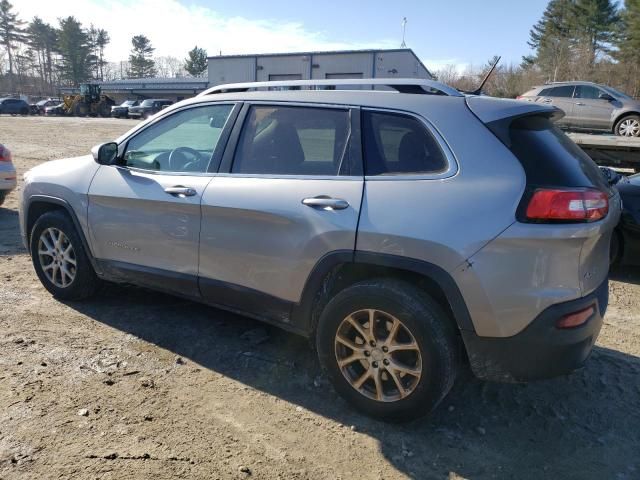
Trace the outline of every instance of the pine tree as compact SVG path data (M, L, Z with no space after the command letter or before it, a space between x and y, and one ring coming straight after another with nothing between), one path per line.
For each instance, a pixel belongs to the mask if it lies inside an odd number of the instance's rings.
M192 50L188 52L188 56L185 60L184 68L189 74L195 77L202 75L207 69L207 54L206 50L197 47L197 44Z
M97 32L96 41L99 71L99 77L102 82L104 79L104 68L107 63L104 58L104 50L106 46L110 43L110 37L107 31L103 29L98 29Z
M535 54L524 58L524 64L536 64L552 81L568 78L570 72L571 48L575 37L574 33L573 16L575 5L574 0L551 0L548 5L541 19L535 24L530 32L530 39L527 44L535 50Z
M638 65L640 62L640 0L625 0L625 8L622 12L621 17L622 22L620 35L617 42L618 52L616 52L616 56L620 61L627 62Z
M137 35L132 38L132 43L133 47L129 58L130 68L127 74L132 78L143 78L152 77L156 75L155 65L152 56L154 50L149 39L143 35Z
M616 26L619 21L619 15L616 5L609 0L576 0L573 10L573 30L576 37L577 44L584 44L587 50L589 67L593 66L599 54L608 53L614 40Z
M0 0L0 42L7 53L9 68L8 72L10 77L11 87L13 90L14 57L13 53L17 43L25 41L26 37L23 27L25 22L18 19L18 14L13 12L13 5L7 0Z
M57 48L61 57L61 61L58 67L60 71L61 79L66 81L73 86L77 86L81 83L86 81L91 77L90 72L91 67L90 62L91 54L88 35L77 20L72 16L60 20L60 26L58 37Z

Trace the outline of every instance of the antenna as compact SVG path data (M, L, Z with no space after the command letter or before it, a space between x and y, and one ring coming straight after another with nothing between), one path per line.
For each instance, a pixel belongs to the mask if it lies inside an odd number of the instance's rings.
M472 91L466 91L462 92L465 93L473 95L480 95L482 94L482 90L484 87L489 78L494 71L498 64L501 59L501 56L497 56L497 57L494 63L489 70L480 84L478 88Z
M402 39L401 48L406 48L405 36L406 32L407 18L405 17L403 17L402 24Z

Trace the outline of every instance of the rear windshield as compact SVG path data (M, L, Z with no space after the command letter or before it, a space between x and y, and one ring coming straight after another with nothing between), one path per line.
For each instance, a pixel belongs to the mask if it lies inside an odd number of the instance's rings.
M553 124L549 118L537 115L524 117L516 120L510 125L510 132L511 150L520 161L526 173L529 187L553 186L564 187L594 187L604 191L610 192L610 188L592 159L579 148L572 140Z

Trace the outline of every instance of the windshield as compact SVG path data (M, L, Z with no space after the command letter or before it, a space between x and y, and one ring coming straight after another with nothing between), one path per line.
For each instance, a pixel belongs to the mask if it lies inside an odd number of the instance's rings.
M154 105L153 104L154 100L151 99L145 100L141 103L141 106L145 107Z
M605 86L601 87L609 93L617 97L618 97L626 99L631 99L633 98L611 87Z
M124 101L120 106L124 106L122 107L128 106L132 106L137 102L133 100L126 100L128 101Z

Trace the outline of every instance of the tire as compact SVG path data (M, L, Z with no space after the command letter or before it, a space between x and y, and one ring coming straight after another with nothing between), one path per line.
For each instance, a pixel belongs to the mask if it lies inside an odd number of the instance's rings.
M619 120L616 124L614 129L614 133L619 136L634 137L640 137L640 116L636 115L627 115Z
M82 241L72 221L66 212L56 210L44 214L38 218L32 230L30 241L30 249L33 265L40 280L44 287L55 297L62 300L81 300L91 297L97 290L99 286L99 280L94 271L86 252ZM54 270L45 268L56 261L51 254L41 255L39 251L54 250L46 247L55 247L52 240L56 237L60 238L56 232L61 232L64 236L58 253L58 261L63 262L68 266L67 271L73 276L64 275L61 268ZM71 250L63 257L59 252L71 246ZM75 267L69 262L63 258L71 258L77 263ZM53 275L56 282L52 281L49 275ZM41 239L45 236L46 242Z
M4 191L0 191L0 205L1 207L6 198L7 193Z
M30 113L28 108L23 108L20 112L21 115L29 115L29 113Z
M76 116L81 117L85 117L88 115L89 111L89 107L83 102L78 102L74 108L73 113Z
M375 279L357 283L338 293L324 308L319 320L316 338L316 346L320 363L336 390L350 403L366 415L388 421L409 421L431 413L451 389L457 375L459 360L458 344L454 325L438 304L424 292L405 282L392 279ZM376 344L367 345L347 318L355 319L363 332L368 335L370 314L368 310L375 311L374 318ZM401 323L394 338L401 344L413 343L416 348L384 353L385 345L398 345L390 342L389 332L396 321ZM372 372L377 372L379 383L370 376L359 388L354 384ZM337 340L338 336L351 342L357 349L347 347ZM367 356L352 362L350 357L359 351ZM396 370L394 366L419 372L410 374ZM346 363L340 368L339 359ZM383 394L376 399L379 390Z

